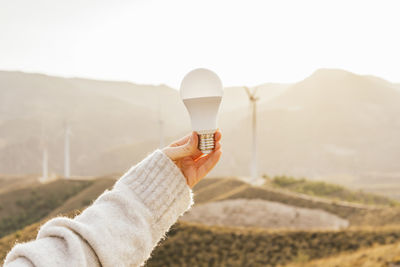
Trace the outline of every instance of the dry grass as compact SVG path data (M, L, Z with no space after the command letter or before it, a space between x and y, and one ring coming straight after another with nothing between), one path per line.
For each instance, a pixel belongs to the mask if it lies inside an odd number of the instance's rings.
M270 230L254 228L245 229L238 227L213 227L182 223L178 223L170 232L168 236L154 252L146 266L273 266L282 265L294 262L298 263L311 261L337 255L349 257L342 260L351 262L351 255L341 253L352 252L381 244L394 244L400 237L400 226L384 227L353 227L347 230L335 231L326 231ZM389 221L396 225L400 220L400 212L396 209L366 209L356 206L348 206L338 203L303 197L296 194L285 193L275 190L262 189L249 186L239 181L228 179L226 181L214 179L195 189L205 204L209 200L229 195L228 199L246 198L251 199L264 199L307 208L317 208L342 214L354 219L353 213L357 213L359 220L363 219L365 224L376 225L385 225ZM99 180L98 184L89 187L69 200L57 210L53 211L52 215L77 207L81 208L87 204L110 185L113 181ZM0 239L0 262L17 240L21 242L29 240L36 236L37 229L41 223L37 223ZM238 192L234 192L243 185L247 186ZM354 223L355 226L363 223ZM393 219L385 221L388 217ZM334 266L327 263L328 267ZM341 266L352 266L343 264Z
M64 204L53 211L47 217L53 217L58 215L67 213L71 211L80 209L91 204L93 200L94 200L107 189L111 188L115 182L115 179L111 177L105 177L94 180L92 184L74 196L68 199Z
M36 175L15 176L7 175L8 176L3 175L1 176L0 177L0 194L2 194L9 191L12 191L20 189L25 188L28 186L36 186L40 184Z
M209 227L193 224L179 223L173 227L169 235L153 253L152 258L148 261L147 266L274 266L287 264L293 262L305 262L335 255L345 252L351 252L378 244L393 244L400 238L400 231L399 227L377 229L365 229L361 228L341 231L275 231L253 228L221 227Z
M82 181L58 180L47 184L39 184L35 186L27 185L27 187L12 191L8 191L0 195L0 201L1 205L0 214L0 237L13 232L38 221L45 217L56 208L60 206L68 199L90 185L93 182Z
M287 267L395 267L400 265L400 243L397 243L389 245L377 245L371 248L363 249L356 252L350 253L343 253L335 256L313 261L300 263L292 263L284 266Z

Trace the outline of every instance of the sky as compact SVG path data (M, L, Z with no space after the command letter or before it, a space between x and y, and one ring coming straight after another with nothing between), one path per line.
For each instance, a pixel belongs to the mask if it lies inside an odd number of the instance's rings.
M375 75L394 82L400 82L400 1L368 0L327 1L247 0L112 0L0 0L0 70L15 70L69 77L82 77L106 80L121 80L144 84L166 84L177 89L185 73L197 67L204 67L215 71L226 86L243 85L252 86L268 82L292 83L301 80L319 68L339 68L361 74Z

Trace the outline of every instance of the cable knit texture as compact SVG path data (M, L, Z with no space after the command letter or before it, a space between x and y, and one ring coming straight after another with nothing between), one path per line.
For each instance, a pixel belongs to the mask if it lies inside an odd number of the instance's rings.
M192 192L186 183L185 177L172 161L161 150L157 150L132 168L116 183L111 191L104 192L90 207L73 219L61 217L50 220L42 226L35 241L16 245L9 253L6 258L5 267L35 266L39 267L54 266L102 266L106 267L129 266L141 266L150 256L151 252L170 227L193 203Z

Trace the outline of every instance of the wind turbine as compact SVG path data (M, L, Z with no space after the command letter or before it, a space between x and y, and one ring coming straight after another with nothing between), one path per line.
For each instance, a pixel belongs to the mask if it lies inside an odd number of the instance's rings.
M64 143L64 177L66 178L70 178L70 137L71 133L70 128L68 123L65 124Z
M259 88L255 87L252 93L248 87L244 87L245 90L249 98L252 110L252 151L251 155L250 172L252 178L254 182L255 182L258 177L257 155L257 123L256 113L257 114L256 104L259 99L260 98L256 96L257 89Z
M42 162L42 176L39 180L43 182L46 182L48 179L48 157L47 142L47 138L45 135L44 119L42 117L41 126L41 148L43 149Z
M43 148L43 154L42 171L42 175L41 180L45 182L46 181L48 180L48 153L46 148Z

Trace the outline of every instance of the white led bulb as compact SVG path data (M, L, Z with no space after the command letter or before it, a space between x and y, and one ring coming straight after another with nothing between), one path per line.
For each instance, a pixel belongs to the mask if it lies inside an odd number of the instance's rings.
M214 135L217 129L217 117L223 93L223 88L222 83L218 76L213 72L209 70L200 68L202 69L195 69L187 74L182 81L180 88L180 95L189 113L191 119L192 129L196 131L199 137L199 150L206 154L211 153L215 146Z

